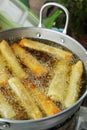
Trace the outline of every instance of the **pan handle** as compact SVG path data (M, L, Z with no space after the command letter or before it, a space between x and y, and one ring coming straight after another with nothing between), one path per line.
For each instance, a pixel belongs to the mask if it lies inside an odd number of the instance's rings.
M42 27L42 13L44 8L48 6L56 6L60 8L64 11L66 15L66 19L65 26L63 30L63 33L66 34L67 33L67 29L69 21L69 13L67 9L67 8L62 5L58 3L52 2L50 2L45 4L41 7L40 11L39 22L38 27Z

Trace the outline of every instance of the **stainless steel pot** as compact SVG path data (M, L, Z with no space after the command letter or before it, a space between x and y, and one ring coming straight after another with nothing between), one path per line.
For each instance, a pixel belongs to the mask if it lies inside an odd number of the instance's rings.
M76 55L80 57L80 59L83 61L85 68L87 74L87 52L83 46L77 41L70 37L71 36L66 35L68 23L69 19L68 10L63 6L57 3L47 3L41 8L40 15L40 22L38 27L26 27L15 29L13 29L5 31L0 32L0 40L4 39L7 40L13 40L19 38L25 37L32 38L37 38L42 39L49 40L53 42L55 42L66 47L76 54ZM65 121L73 115L79 108L84 99L87 94L87 90L85 87L85 91L84 93L75 104L71 107L65 110L60 113L50 117L46 117L41 119L35 120L12 120L4 119L0 118L0 129L9 130L43 130L48 129L60 124ZM45 7L49 5L51 5L56 6L64 10L64 11L66 15L66 20L65 27L63 33L57 32L49 29L43 28L42 27L42 12Z

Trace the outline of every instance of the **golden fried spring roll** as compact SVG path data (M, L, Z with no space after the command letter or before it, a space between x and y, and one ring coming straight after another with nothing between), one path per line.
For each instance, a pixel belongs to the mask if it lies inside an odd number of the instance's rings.
M22 39L19 44L22 46L26 47L40 51L42 51L52 54L56 57L59 58L70 59L72 57L72 53L71 53L67 51L61 50L63 49L58 49L58 48L47 45L39 42L28 39Z
M60 108L49 98L42 92L39 90L40 89L35 86L30 84L26 84L28 85L25 85L29 92L31 92L31 94L34 99L37 103L40 108L47 116L51 116L60 112L61 112Z
M7 83L8 79L10 75L7 69L6 68L6 63L4 58L0 53L0 85L5 85L3 84Z
M54 67L54 71L52 79L49 84L48 95L49 96L51 96L49 97L55 101L63 103L63 101L64 101L68 85L69 75L69 73L70 69L69 64L66 60L60 60L59 62L58 60L58 64L57 62L55 69Z
M14 110L11 105L7 102L3 94L0 92L0 115L4 118L13 119L16 115L15 111Z
M29 117L33 119L35 119L42 118L42 114L35 103L31 96L30 96L28 91L27 90L17 77L12 77L14 78L10 78L8 81L9 84L12 90L13 90L17 97L20 101L26 110L28 114Z
M72 66L71 74L70 77L70 81L68 90L67 95L65 99L64 104L66 108L69 107L74 104L77 100L78 99L81 87L81 79L83 71L83 65L81 61L78 61L77 63Z
M0 87L0 90L1 92L4 96L8 102L13 108L16 114L17 115L13 118L15 119L20 120L24 119L22 120L26 119L30 119L28 117L28 115L25 109L22 105L21 103L20 105L20 102L17 98L17 97L10 87L9 86L8 84L5 85Z
M21 60L32 72L38 76L40 76L48 72L47 71L47 70L45 66L44 66L33 56L23 48L22 48L17 44L13 44L12 47L15 53Z
M13 73L14 74L15 74L20 78L26 78L27 76L26 72L24 71L19 63L16 58L16 57L13 52L11 48L5 40L3 40L0 44L0 50L2 54L5 58L8 64L9 68Z

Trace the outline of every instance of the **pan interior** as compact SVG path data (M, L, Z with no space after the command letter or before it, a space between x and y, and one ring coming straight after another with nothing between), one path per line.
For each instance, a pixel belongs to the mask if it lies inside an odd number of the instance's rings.
M72 53L73 53L73 58L71 62L72 63L70 64L75 63L80 60L81 60L80 57L79 57L74 53L70 50L64 46L59 44L55 42L52 42L52 41L39 38L30 38L32 40L40 42L45 44L50 45L54 47L59 48L63 50L68 51ZM44 60L42 62L46 63L49 58L50 63L48 64L50 65L54 65L54 64L56 60L56 59L51 56L51 55L38 51L38 55L37 52L37 51L30 49L29 50L27 49L30 53L35 55L36 56L38 60ZM84 66L84 72L82 78L82 88L81 89L79 98L83 95L86 90L86 71ZM10 44L15 43L13 42L18 43L19 42L21 38L16 38L18 39L9 39L8 42ZM45 82L44 83L47 82L47 81L50 77L48 74L48 77L43 77ZM62 110L64 109L61 104L62 103L56 102L56 104L58 104ZM46 88L43 89L43 87L39 89L42 89L42 91L45 91L43 92L48 91L44 89ZM44 84L44 86L47 86L47 84ZM41 58L44 57L44 59ZM26 37L27 38L28 40L28 37ZM43 82L42 85L43 86ZM39 87L41 87L40 85ZM45 80L46 78L46 81Z

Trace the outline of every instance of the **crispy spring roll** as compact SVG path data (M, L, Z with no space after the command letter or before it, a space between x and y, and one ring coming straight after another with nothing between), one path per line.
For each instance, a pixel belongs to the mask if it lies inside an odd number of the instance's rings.
M20 103L20 102L17 98L17 97L10 87L9 86L8 84L5 85L0 87L0 90L1 92L4 96L8 102L13 108L16 114L17 115L13 118L19 120L29 119L28 116L28 115L25 109Z
M33 56L23 48L19 46L19 45L15 43L15 44L12 45L12 49L13 49L15 53L27 67L35 74L37 75L35 76L40 76L48 72L47 71L47 70L45 66L44 66Z
M35 119L42 118L42 114L37 106L32 98L27 90L21 82L17 77L12 77L14 78L10 78L8 81L9 84L12 90L13 90L17 97L20 101L26 110L28 114L28 115L31 119Z
M0 53L0 85L2 85L6 84L10 75L7 69L6 68L6 63L4 58Z
M29 90L27 91L31 92L31 94L34 99L40 108L47 116L51 116L60 112L61 112L60 108L49 98L42 92L39 90L40 89L35 86L28 83L26 83L28 84L24 86Z
M61 50L63 49L58 49L58 48L47 45L42 43L38 42L28 39L22 39L19 44L22 46L34 49L39 51L43 51L54 55L54 56L58 58L71 59L72 55L73 54L67 51Z
M67 95L65 99L64 104L66 108L69 107L74 104L77 100L78 99L81 87L81 79L83 71L83 65L81 61L78 61L77 63L72 66L72 68L70 78L69 89L68 87Z
M14 118L16 115L15 111L14 110L11 105L7 102L3 94L0 92L0 113L3 118L14 119Z
M63 103L63 102L65 98L66 93L68 84L69 76L70 67L68 62L66 61L68 60L60 60L59 62L58 60L58 64L57 62L55 69L54 67L54 71L52 79L49 84L48 95L49 96L51 96L49 97L55 101Z
M11 48L5 40L3 40L0 44L0 50L2 54L5 58L8 64L9 69L11 70L13 74L15 74L20 78L26 78L27 77L27 73L23 70L21 66L17 60L17 59L13 52Z

